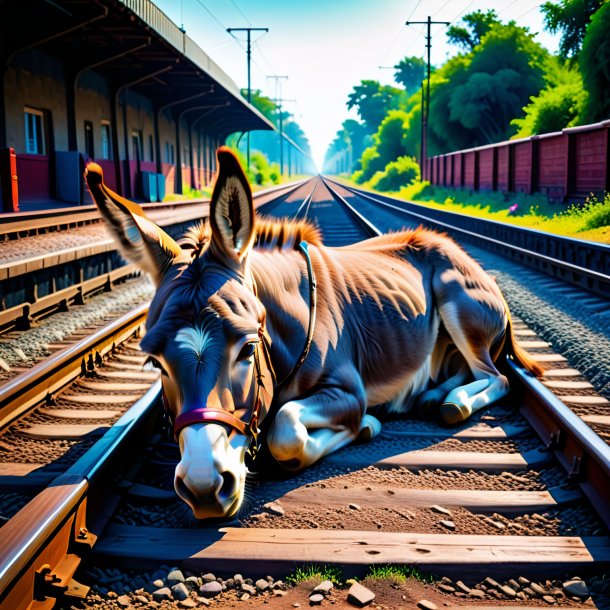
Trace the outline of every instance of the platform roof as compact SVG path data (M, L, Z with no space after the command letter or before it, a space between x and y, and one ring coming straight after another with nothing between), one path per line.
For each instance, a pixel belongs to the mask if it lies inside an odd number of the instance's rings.
M201 121L200 125L221 138L238 131L275 129L272 123L242 97L239 88L219 66L184 32L179 28L150 0L0 0L0 58L10 61L20 51L36 48L61 60L68 73L77 74L91 68L106 78L115 94L127 87L151 99L156 108L171 108L176 116Z

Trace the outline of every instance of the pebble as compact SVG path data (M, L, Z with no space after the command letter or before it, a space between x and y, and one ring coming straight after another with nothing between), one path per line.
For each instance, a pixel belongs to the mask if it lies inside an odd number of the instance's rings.
M563 589L568 595L580 597L589 597L589 591L587 585L582 580L578 579L571 579L562 583Z
M131 605L131 601L129 597L125 595L121 595L123 596L118 597L117 602L119 606L124 607L128 607Z
M361 506L355 503L349 503L348 506L349 509L356 510L358 511L361 510Z
M269 502L264 504L264 508L271 514L277 516L282 516L286 513L284 509L278 502Z
M270 585L268 581L264 579L260 579L256 581L255 585L258 590L262 592L268 590Z
M295 603L292 604L292 607L297 608L301 607L300 606L300 604L295 602Z
M240 601L245 601L249 599L250 599L251 595L248 593L244 593L239 597Z
M510 598L512 598L516 597L516 591L511 587L507 585L501 585L498 590L506 596Z
M516 581L514 579L510 579L507 584L516 591L518 591L521 589L521 585Z
M451 511L441 506L437 505L434 505L430 507L432 511L441 514L451 517L452 515Z
M222 590L222 585L215 581L210 581L205 583L201 586L199 590L202 595L209 598L218 595Z
M477 589L471 589L468 595L471 597L479 599L483 599L485 597L485 593L481 590Z
M456 529L455 523L453 521L449 520L441 520L440 523L442 526L452 531Z
M317 585L313 590L313 592L320 593L324 595L328 595L333 588L333 585L332 581L328 580L324 580L324 581Z
M195 602L195 600L188 598L187 599L181 600L178 605L183 608L196 608L197 606L197 602Z
M171 587L172 594L175 600L181 601L187 599L189 596L189 590L184 582L180 582Z
M210 573L207 573L202 576L202 580L205 582L209 582L216 581L216 578L214 574Z
M167 576L166 581L170 586L185 581L185 577L180 569L175 568L170 571Z
M518 579L518 582L523 586L529 586L531 581L530 581L526 578L522 576L521 575Z
M196 588L203 584L201 580L198 577L194 576L190 576L185 579L185 584L188 586L192 588Z
M21 348L17 347L13 347L13 349L16 354L21 360L26 361L28 360L28 358Z
M163 580L161 579L157 579L152 582L152 584L157 588L162 588L164 585L165 584Z
M549 604L554 604L556 603L556 599L552 596L548 595L544 595L542 598L543 600Z
M542 596L546 595L547 591L546 589L537 583L531 583L530 587L534 592L537 596Z
M235 574L233 577L233 581L234 579L235 583L240 584L244 580L242 575L240 574Z
M359 583L353 583L348 592L347 601L352 604L361 607L363 607L371 603L375 598L375 594L371 591Z
M502 530L506 528L505 524L499 521L489 519L488 523L497 529Z
M277 597L284 597L286 594L287 593L281 590L277 589L278 590L274 590L274 596Z
M451 585L447 585L443 583L442 583L438 585L438 588L442 591L448 593L453 593L456 591L455 587Z
M423 599L419 601L418 601L417 605L420 609L425 610L437 610L437 605L432 602L428 600Z
M171 591L168 587L164 587L157 590L152 593L153 600L159 602L166 600L171 600ZM110 593L108 595L110 598Z
M456 588L465 593L468 594L470 593L471 589L465 585L462 581L457 581L455 587L456 585Z
M309 601L311 605L320 605L323 600L325 599L324 595L323 595L319 593L315 593L311 595L310 594Z
M255 595L257 591L255 587L249 584L245 583L244 582L241 586L241 590L249 594L250 595Z
M499 583L490 577L486 577L484 581L484 584L495 589L497 589L499 587Z

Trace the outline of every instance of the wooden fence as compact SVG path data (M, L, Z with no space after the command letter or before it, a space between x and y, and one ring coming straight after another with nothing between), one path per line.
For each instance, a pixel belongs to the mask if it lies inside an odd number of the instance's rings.
M550 201L561 202L574 199L583 199L592 193L598 195L610 190L610 120L600 123L566 129L562 131L494 144L432 157L427 160L426 174L431 184L442 186L463 188L475 191L523 192L530 194L537 192L545 193Z

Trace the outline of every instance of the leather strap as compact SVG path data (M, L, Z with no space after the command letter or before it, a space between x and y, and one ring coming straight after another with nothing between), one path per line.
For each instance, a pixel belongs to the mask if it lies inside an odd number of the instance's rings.
M190 425L198 423L213 422L226 424L234 429L242 435L249 435L249 424L240 419L228 412L223 410L207 408L200 408L187 411L181 414L175 419L173 429L175 438L177 439L181 430Z

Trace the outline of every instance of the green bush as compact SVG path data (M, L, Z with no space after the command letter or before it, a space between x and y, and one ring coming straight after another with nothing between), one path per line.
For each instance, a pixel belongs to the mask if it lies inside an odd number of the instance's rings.
M417 180L419 180L420 174L419 166L413 157L402 156L397 159L387 164L384 170L376 172L370 181L369 186L374 189L382 191L397 191L404 186L408 185Z

